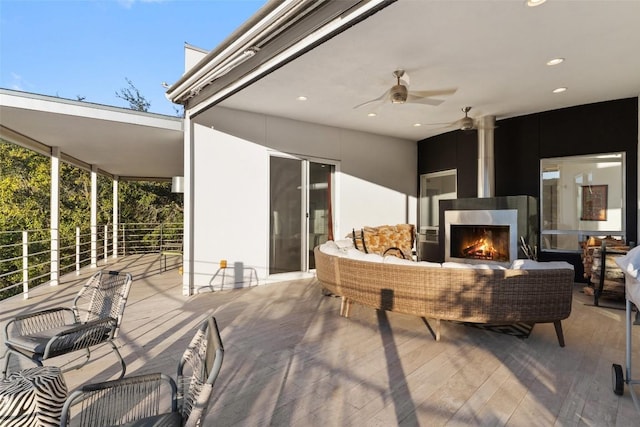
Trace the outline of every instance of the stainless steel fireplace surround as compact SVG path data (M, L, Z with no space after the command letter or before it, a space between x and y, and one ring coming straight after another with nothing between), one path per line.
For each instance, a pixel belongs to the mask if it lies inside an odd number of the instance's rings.
M429 261L441 262L450 259L444 259L451 256L450 249L450 241L445 242L445 237L448 233L450 225L445 223L449 221L460 222L460 218L474 225L488 224L492 222L509 225L510 229L515 228L515 232L510 232L509 251L510 260L527 257L520 247L519 241L521 237L532 247L538 244L538 208L537 201L534 197L522 195L518 196L486 197L482 198L466 198L447 200L441 200L439 206L439 246L440 252L439 259L425 259ZM515 221L512 212L516 212ZM506 210L506 213L499 213Z
M472 263L497 263L508 265L518 257L518 209L484 210L448 210L444 212L445 236L445 241L444 246L445 252L444 261L462 261ZM452 241L451 236L452 226L457 225L471 225L480 227L485 226L509 226L508 249L508 260L503 262L487 259L459 258L452 254Z

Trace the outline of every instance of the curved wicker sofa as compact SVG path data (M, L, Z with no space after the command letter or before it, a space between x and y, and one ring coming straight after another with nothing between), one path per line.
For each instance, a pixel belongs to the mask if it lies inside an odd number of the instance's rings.
M553 323L560 346L565 347L561 321L569 316L571 311L574 271L569 263L548 263L553 269L541 269L542 263L535 269L506 269L450 268L431 263L418 263L407 261L401 264L396 263L369 261L326 253L319 247L314 248L317 278L328 291L343 298L339 314L347 318L352 302L375 308L435 319L435 339L440 340L440 320L449 320L475 323L500 324L520 322L537 323Z

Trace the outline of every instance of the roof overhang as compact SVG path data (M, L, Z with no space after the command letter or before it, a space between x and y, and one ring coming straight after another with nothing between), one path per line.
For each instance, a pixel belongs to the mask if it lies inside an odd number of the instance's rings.
M207 115L201 113L214 106L417 141L458 129L466 107L473 107L468 116L475 120L491 115L498 120L591 103L634 97L640 95L640 56L630 54L640 43L637 21L640 11L640 1L547 2L536 8L527 7L524 1L461 1L411 0L331 1L271 0L222 44L208 54L167 91L167 98L185 106L185 114L204 123ZM393 104L385 96L396 81L393 71L404 69L409 91L456 91L439 98L441 105L411 102ZM547 61L560 57L566 59L560 66L547 65ZM558 94L552 90L563 87L569 90Z
M32 94L4 89L0 89L0 137L10 142L29 148L46 155L51 155L51 147L59 147L63 160L86 169L96 168L103 174L117 176L122 180L146 179L163 180L183 175L183 118L173 117L53 97Z
M206 56L167 90L166 96L172 102L184 105L192 117L227 98L302 55L398 0L344 0L339 2L326 0L311 1L305 0L271 0L215 49Z

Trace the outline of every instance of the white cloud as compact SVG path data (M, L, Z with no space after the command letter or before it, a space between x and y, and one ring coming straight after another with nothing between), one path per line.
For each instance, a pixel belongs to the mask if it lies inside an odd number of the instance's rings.
M128 9L130 9L133 5L135 1L136 0L118 0L118 4L120 4L123 8Z

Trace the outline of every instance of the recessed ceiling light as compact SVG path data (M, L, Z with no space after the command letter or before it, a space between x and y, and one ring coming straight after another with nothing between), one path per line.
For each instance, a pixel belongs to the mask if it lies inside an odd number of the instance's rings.
M549 60L546 64L549 66L557 65L563 62L564 62L564 58L556 58Z
M526 0L526 5L530 7L535 7L540 5L546 2L546 0Z
M296 99L299 101L306 101L308 98L305 96L298 96Z
M374 117L378 115L377 114L373 112L371 112L367 114L369 118L370 117Z
M560 87L555 89L554 88L553 93L561 93L566 91L568 89L565 87Z
M420 127L421 125L421 123L414 123L413 126L416 127Z

